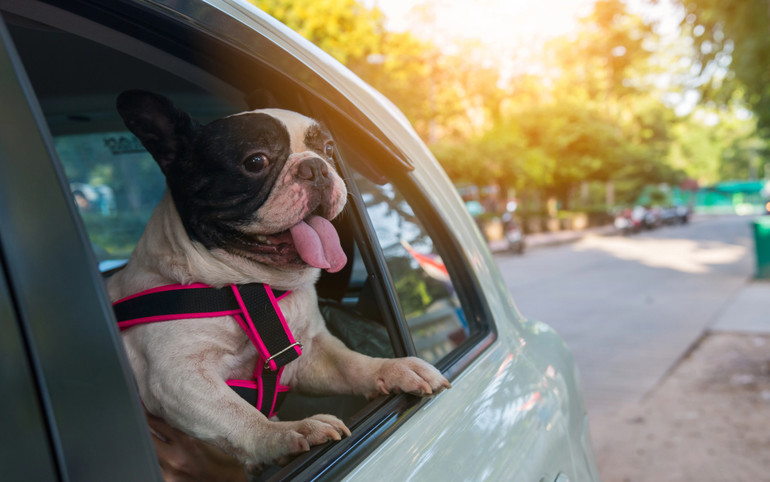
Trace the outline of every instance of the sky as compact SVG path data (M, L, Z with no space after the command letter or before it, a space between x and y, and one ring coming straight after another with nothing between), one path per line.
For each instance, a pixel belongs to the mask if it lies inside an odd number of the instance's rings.
M477 39L490 46L497 47L528 42L532 39L542 39L570 32L574 27L578 17L588 14L593 4L593 0L441 0L426 1L401 0L370 0L371 4L375 5L388 16L388 27L394 30L405 30L417 28L420 18L414 7L421 4L434 4L436 13L435 28L442 34L464 39Z
M453 55L460 45L474 44L481 47L476 54L486 56L489 63L504 58L522 60L533 56L546 39L566 34L574 30L579 17L588 15L595 0L392 0L367 0L367 4L377 7L386 14L388 30L399 31L408 30L419 36L429 38ZM433 11L435 16L432 20L427 11ZM426 5L434 8L425 9ZM501 66L504 72L506 66Z
M539 66L536 59L544 42L551 38L567 34L574 30L580 17L590 13L594 0L378 0L365 0L365 4L379 8L387 17L386 26L391 31L410 31L417 36L430 39L448 54L456 54L463 46L474 45L476 60L487 66L496 65L501 73L501 82L520 72L536 70ZM428 12L433 12L433 19Z
M579 18L588 15L591 11L595 0L363 0L367 6L375 6L386 14L389 29L399 31L424 29L424 18L419 15L420 6L433 5L436 13L434 29L448 36L464 39L477 39L488 45L495 47L539 41L573 32ZM649 18L662 19L666 30L675 29L678 19L671 0L626 0L631 10Z
M522 71L537 71L543 44L551 38L567 35L575 31L581 17L589 15L596 0L362 0L366 6L379 8L386 16L386 27L392 31L410 31L418 36L431 39L449 54L456 54L463 45L476 44L475 56L485 64L494 64L499 67L502 81ZM659 21L663 33L676 34L680 18L670 0L658 0L655 5L649 0L626 0L630 10L645 17ZM431 18L427 11L434 12L435 17Z

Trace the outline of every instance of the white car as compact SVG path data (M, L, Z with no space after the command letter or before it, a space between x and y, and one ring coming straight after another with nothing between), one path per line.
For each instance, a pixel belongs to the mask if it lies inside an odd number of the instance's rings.
M451 381L454 388L429 399L400 395L370 401L352 398L305 399L291 396L280 415L286 419L312 412L334 413L346 421L353 436L315 448L284 467L269 468L262 479L422 480L598 481L576 367L562 340L545 324L524 319L515 308L481 236L448 179L401 112L336 61L275 20L244 1L68 0L0 0L0 351L0 480L144 481L160 479L160 472L104 285L104 277L124 263L165 186L159 168L124 127L113 104L122 90L139 88L164 94L201 121L259 106L267 99L325 122L335 138L351 198L337 227L351 263L342 272L319 280L319 296L330 329L354 349L381 356L417 355L436 365ZM73 199L72 185L110 193L109 207L94 208L88 199Z

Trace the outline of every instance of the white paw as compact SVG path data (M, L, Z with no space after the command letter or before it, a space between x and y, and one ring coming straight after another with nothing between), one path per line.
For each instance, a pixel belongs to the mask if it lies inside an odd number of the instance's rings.
M269 453L263 454L266 460L283 464L287 462L290 457L308 451L310 447L332 441L337 441L346 436L350 436L351 432L340 419L331 415L317 414L302 420L297 421L271 422L272 440L272 447L268 448Z
M420 396L426 396L433 395L446 388L451 388L449 381L434 367L428 363L416 357L405 357L407 358L387 359L383 360L382 364L375 374L375 381L376 387L375 391L369 394L369 398L374 398L382 394L399 393L408 393Z

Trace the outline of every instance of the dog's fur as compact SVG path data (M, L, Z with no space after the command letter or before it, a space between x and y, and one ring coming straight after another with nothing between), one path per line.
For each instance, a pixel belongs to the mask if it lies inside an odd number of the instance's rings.
M313 214L330 220L342 212L348 192L328 156L334 152L328 132L316 121L290 111L272 109L244 112L202 126L164 97L143 91L129 91L120 95L117 108L129 129L137 136L159 164L167 179L168 191L153 214L127 266L108 281L108 290L113 301L162 284L201 282L215 287L259 281L293 293L279 302L294 337L304 345L302 356L286 366L280 381L298 391L313 394L355 394L372 398L381 394L405 392L424 396L434 394L450 384L433 366L416 358L376 359L351 351L327 331L318 309L314 285L321 271L307 263L292 245L285 231ZM300 421L269 420L224 383L229 378L250 378L258 353L234 319L224 317L171 321L134 326L122 335L143 403L148 411L196 438L215 445L247 465L259 465L350 434L344 423L332 415L316 415ZM328 270L340 269L345 260L331 259Z

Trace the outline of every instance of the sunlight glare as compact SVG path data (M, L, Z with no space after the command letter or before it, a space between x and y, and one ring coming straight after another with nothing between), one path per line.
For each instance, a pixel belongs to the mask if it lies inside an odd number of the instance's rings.
M733 263L745 256L746 248L742 246L719 243L704 245L692 240L682 239L647 239L637 238L631 239L620 237L594 237L588 236L576 245L578 251L597 250L603 251L618 258L638 262L649 267L669 269L685 273L698 274L708 273L714 265L724 265Z
M541 0L537 2L526 0L474 0L468 1L450 0L436 1L424 0L420 1L400 0L381 1L369 0L369 4L377 7L384 12L388 20L388 27L400 31L406 30L455 43L478 41L490 50L508 49L525 46L535 40L539 41L571 32L576 26L578 18L590 13L595 0ZM432 8L436 16L432 22L419 12Z

